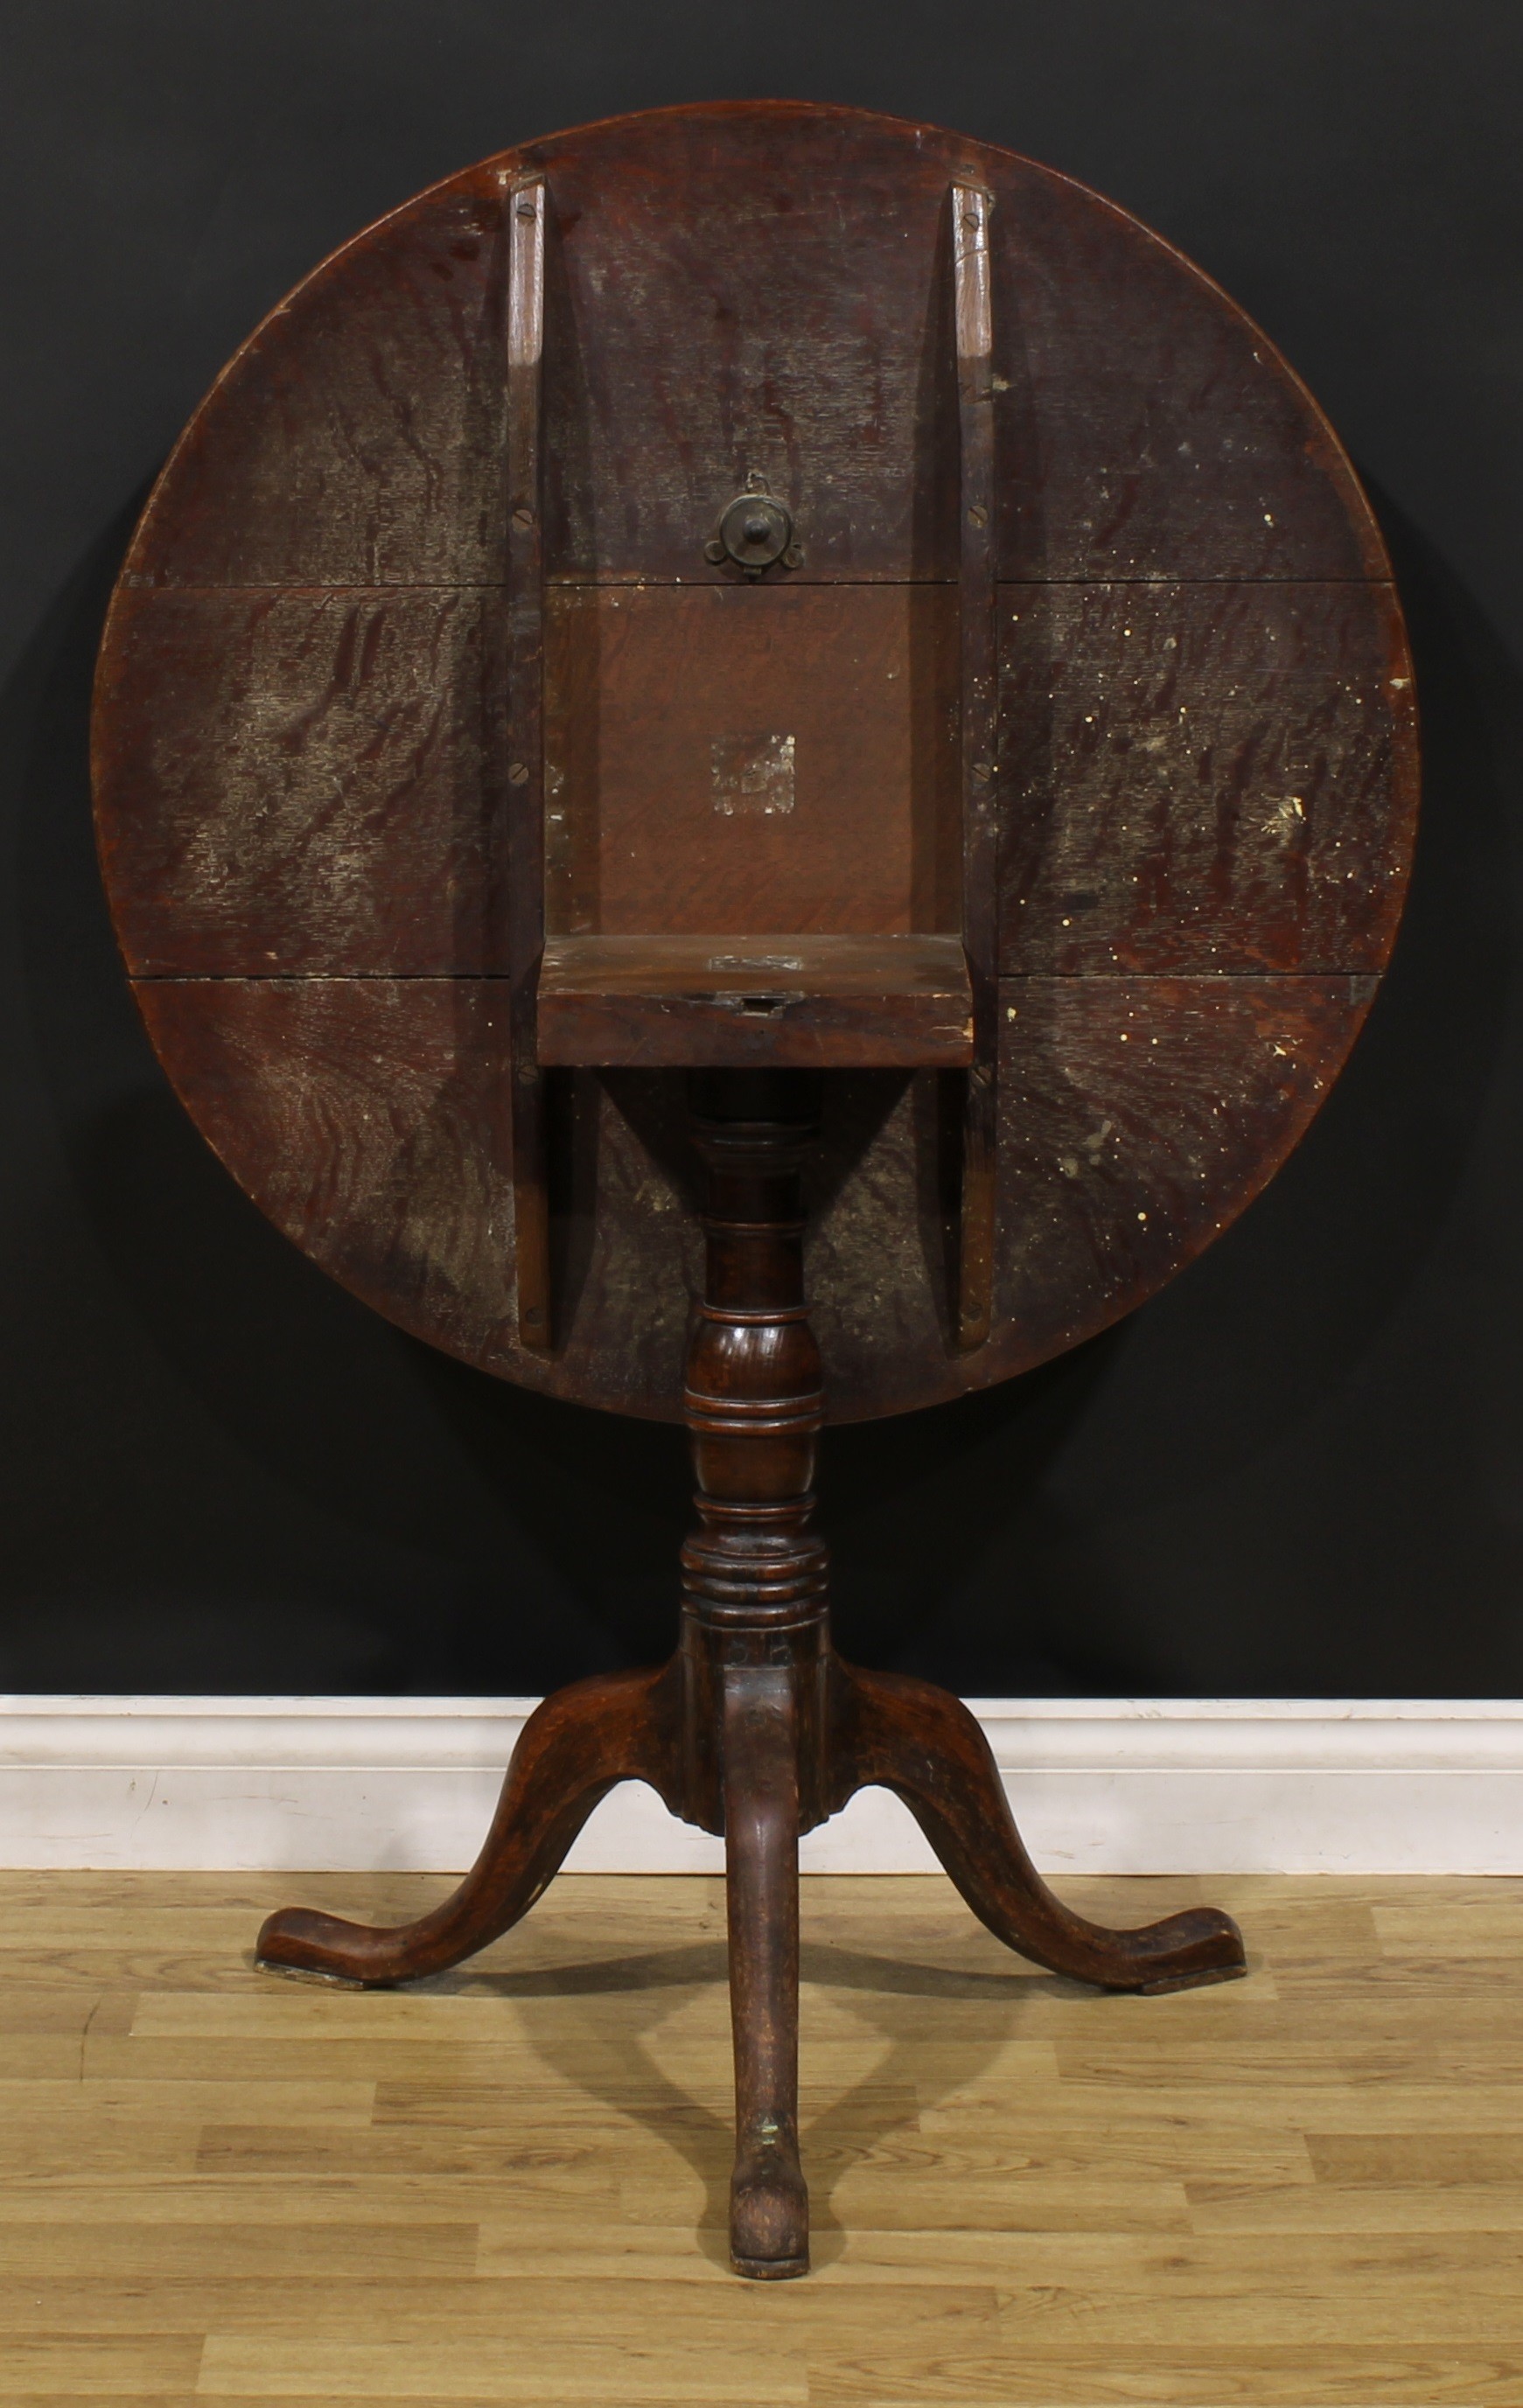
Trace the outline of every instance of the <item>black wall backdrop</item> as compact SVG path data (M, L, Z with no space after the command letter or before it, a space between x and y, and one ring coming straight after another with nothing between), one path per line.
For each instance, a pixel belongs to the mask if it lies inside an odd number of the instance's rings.
M1523 1317L1516 948L1523 629L1523 176L1518 137L1523 11L1507 0L9 0L5 12L3 501L4 852L0 1683L21 1690L528 1692L668 1649L688 1484L681 1434L547 1405L429 1354L329 1285L236 1192L168 1095L126 996L94 872L85 773L87 693L104 599L147 482L214 371L271 302L338 242L430 180L523 137L617 111L713 96L813 96L927 118L1020 150L1097 185L1184 247L1257 316L1328 407L1369 483L1392 540L1418 656L1429 774L1419 867L1395 967L1349 1071L1301 1151L1240 1225L1144 1312L1058 1365L966 1404L830 1438L823 1474L843 1642L865 1660L919 1670L972 1693L1502 1695L1523 1691Z

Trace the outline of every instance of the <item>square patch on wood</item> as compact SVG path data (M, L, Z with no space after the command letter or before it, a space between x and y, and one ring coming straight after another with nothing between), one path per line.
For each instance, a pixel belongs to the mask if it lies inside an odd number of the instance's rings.
M792 734L730 735L713 739L711 747L713 808L721 815L777 815L792 812L795 803L795 738Z
M955 587L932 585L581 587L548 585L546 602L547 921L552 933L876 934L957 927L960 910L961 793L955 736L959 666Z

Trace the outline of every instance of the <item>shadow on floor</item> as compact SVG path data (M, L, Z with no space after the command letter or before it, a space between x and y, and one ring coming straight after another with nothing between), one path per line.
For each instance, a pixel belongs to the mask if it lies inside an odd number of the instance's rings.
M728 2189L734 2143L732 2120L691 2094L657 2061L655 2036L691 2000L727 1983L727 1951L722 1929L722 1884L712 1885L718 1930L712 1938L558 1965L511 1963L520 1934L511 1933L463 1967L409 1987L424 1995L493 1997L518 2005L524 2037L549 2068L618 2118L633 2120L686 2160L706 2188L696 2241L712 2263L727 2265ZM916 2125L921 2113L977 2081L1019 2031L1025 2012L1040 1999L1106 2001L1108 1995L1005 1955L988 1970L882 1956L834 1942L805 1940L801 1949L801 2054L808 2095L811 1989L853 1994L870 2030L861 2040L868 2069L800 2131L801 2152L811 2187L813 2257L819 2266L838 2256L845 2237L832 2205L834 2189L854 2166ZM338 1911L386 1922L421 1910L416 1885L393 1893L357 1877ZM945 2002L948 2025L929 2050L924 2014L904 2009L929 2000ZM1122 1923L1148 1921L1160 1909L1150 1898L1145 1912L1128 1913L1124 1884L1113 1909ZM956 1946L999 1949L972 1924ZM1193 1902L1193 1883L1171 1884L1169 1904ZM624 2012L611 2015L605 2001L624 2000Z

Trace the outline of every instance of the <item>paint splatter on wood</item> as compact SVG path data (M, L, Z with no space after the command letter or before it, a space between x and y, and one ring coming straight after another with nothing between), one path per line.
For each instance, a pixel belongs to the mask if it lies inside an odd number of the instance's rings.
M496 1374L619 1410L674 1416L699 1246L680 1073L552 1071L547 1100L557 1350L517 1345L505 1010L509 802L504 207L515 179L545 179L546 905L553 933L682 928L719 939L956 928L959 845L956 440L945 203L955 182L989 193L994 566L999 583L999 1097L995 1336L959 1356L948 1305L945 1136L955 1075L878 1070L829 1081L807 1250L835 1419L927 1403L1035 1364L1132 1308L1208 1243L1285 1158L1338 1072L1390 948L1411 844L1416 764L1410 671L1380 536L1333 436L1272 347L1215 287L1123 212L1027 160L851 111L783 105L613 122L491 160L417 198L323 264L244 346L188 429L144 517L113 605L97 693L97 817L111 906L155 1044L190 1111L255 1200L323 1268L400 1325ZM704 550L736 493L765 486L792 515L797 555L754 588Z

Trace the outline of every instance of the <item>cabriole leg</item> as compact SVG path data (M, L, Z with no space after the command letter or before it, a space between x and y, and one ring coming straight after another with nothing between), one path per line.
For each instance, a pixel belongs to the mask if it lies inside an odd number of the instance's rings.
M1109 1988L1154 1993L1234 1978L1246 1971L1242 1937L1232 1918L1215 1908L1192 1909L1132 1930L1095 1926L1066 1909L1039 1875L1020 1839L991 1750L973 1715L955 1697L920 1680L860 1670L837 1659L833 1671L834 1744L844 1793L874 1784L891 1789L911 1808L949 1875L975 1914L1008 1946L1050 1970Z
M513 1754L491 1828L477 1861L458 1889L432 1914L401 1928L368 1927L300 1907L280 1911L266 1920L256 1942L256 1960L266 1967L377 1986L392 1985L445 1971L488 1944L520 1920L549 1885L594 1807L619 1780L641 1779L674 1799L682 1686L675 1668L585 1679L553 1695L529 1717Z

